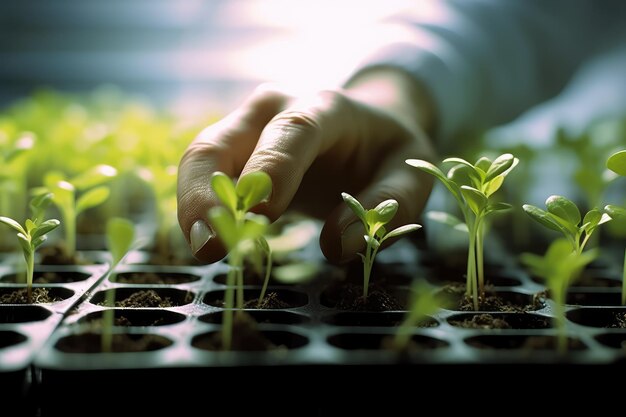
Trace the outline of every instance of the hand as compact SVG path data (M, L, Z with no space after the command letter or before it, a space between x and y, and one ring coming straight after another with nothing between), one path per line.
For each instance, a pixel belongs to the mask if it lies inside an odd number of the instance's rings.
M262 85L234 112L202 132L188 148L180 163L178 182L178 216L181 227L197 259L209 262L220 260L226 254L207 222L207 210L219 203L210 186L212 172L221 171L233 177L261 169L269 174L274 185L270 200L255 207L254 211L266 215L273 221L290 207L326 220L320 238L321 250L331 262L346 262L364 248L363 228L341 197L342 190L352 194L369 209L385 199L393 198L399 201L399 211L389 227L415 222L422 210L433 184L430 177L404 163L407 158L432 159L432 150L421 127L433 124L432 107L423 92L412 79L394 71L375 71L356 78L343 90L321 92L313 97L296 99L275 88Z

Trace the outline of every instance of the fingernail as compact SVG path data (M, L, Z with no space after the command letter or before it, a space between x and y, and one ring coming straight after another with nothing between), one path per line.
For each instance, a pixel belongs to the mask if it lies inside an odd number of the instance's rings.
M190 237L191 249L194 255L206 244L213 235L210 229L204 221L198 219L192 226L190 232Z
M342 247L341 260L343 261L347 260L355 256L357 252L361 251L365 244L364 233L365 233L363 225L359 222L355 222L348 226L341 235L341 249Z

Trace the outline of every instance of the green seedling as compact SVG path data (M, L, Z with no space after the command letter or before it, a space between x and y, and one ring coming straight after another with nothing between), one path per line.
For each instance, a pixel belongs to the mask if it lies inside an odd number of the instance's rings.
M397 237L419 229L422 225L414 224L410 224L404 225L390 231L386 230L385 225L391 221L397 212L398 208L398 202L393 199L389 199L382 202L372 209L366 210L357 199L349 194L344 192L342 198L362 223L365 231L364 237L366 244L365 254L359 254L363 262L364 267L363 284L363 298L367 299L371 273L376 255L381 246L387 239Z
M266 173L259 171L243 175L235 184L232 179L222 172L215 172L211 179L211 186L223 205L210 209L208 215L212 225L228 251L229 270L227 276L227 287L225 291L225 310L223 316L222 345L224 350L230 350L232 339L234 296L234 289L236 285L237 293L236 308L240 314L244 306L243 283L243 264L246 257L253 259L253 263L257 263L261 253L265 255L267 262L264 283L259 299L259 303L263 300L268 284L271 271L271 251L264 237L269 221L265 216L260 215L249 212L253 207L266 200L270 195L272 190L271 178Z
M109 220L106 225L106 234L107 246L111 255L112 261L108 271L108 280L115 283L116 275L116 268L123 260L128 253L139 245L135 240L135 228L133 223L127 219L114 217ZM101 347L103 352L110 352L112 347L112 332L114 317L115 293L114 288L106 293L105 305L112 308L104 309L102 321L102 330Z
M26 220L24 226L20 225L17 221L7 217L0 217L0 222L10 227L17 232L17 237L22 250L26 265L26 271L27 291L28 303L32 302L32 289L34 270L34 259L36 249L46 241L48 233L57 228L60 224L59 220L55 219L44 220L44 212L51 202L52 194L48 193L34 197L30 202L31 218Z
M523 205L524 211L533 219L542 225L547 228L561 233L570 242L572 249L581 254L590 238L599 226L612 220L608 214L596 209L590 210L583 218L578 208L575 203L565 197L556 195L552 195L545 201L546 211L535 206L527 204Z
M103 185L117 175L117 170L107 165L99 165L69 180L62 174L58 172L49 172L44 179L44 187L35 190L35 194L49 192L53 194L52 202L56 205L61 215L65 231L65 248L69 257L75 257L76 249L76 221L78 216L88 209L98 206L107 200L111 192L107 185ZM82 192L81 196L76 196L77 192Z
M416 159L408 159L406 163L432 175L442 182L454 197L463 215L464 222L450 214L444 212L442 216L434 216L441 218L444 222L457 228L466 228L469 233L469 240L466 283L466 296L471 297L475 311L479 309L479 298L484 297L484 270L483 251L486 219L494 213L510 209L510 205L505 203L492 201L492 196L502 185L505 178L520 161L508 152L499 156L493 161L483 156L474 164L460 158L447 158L442 162L446 164L454 164L445 175L439 168L427 161Z
M412 288L412 300L410 304L409 310L405 318L398 328L393 339L392 345L395 350L401 351L405 351L411 338L412 329L422 323L448 303L443 292L435 290L423 281L418 281Z
M617 174L626 177L626 150L621 150L611 155L607 161L607 168ZM612 217L617 217L626 218L626 208L621 207L614 205L605 205L605 211ZM625 251L622 282L622 305L626 305L626 249Z
M558 350L563 354L567 349L567 336L565 314L565 301L568 288L575 282L583 268L597 257L597 251L594 249L583 252L573 249L569 239L559 238L550 245L544 256L528 253L521 254L521 261L530 268L532 273L545 279L552 298L555 304L555 319L558 331Z
M25 190L26 186L24 173L25 165L23 157L34 147L34 136L29 133L22 133L15 141L10 141L7 133L0 125L0 213L7 215L13 215L19 210L24 208L22 204L26 194Z

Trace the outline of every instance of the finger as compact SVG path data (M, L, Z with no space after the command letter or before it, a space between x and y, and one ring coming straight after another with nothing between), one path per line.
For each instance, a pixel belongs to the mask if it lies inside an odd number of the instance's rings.
M200 260L213 263L225 256L225 251L213 232L207 219L208 209L220 204L210 185L211 175L217 171L221 171L232 177L238 176L255 147L265 125L284 107L288 97L278 91L266 88L260 88L238 109L219 122L209 127L199 134L186 151L179 164L177 193L179 225L191 246L194 256Z
M371 184L359 192L355 196L362 204L364 208L369 209L388 199L394 199L398 201L398 211L390 223L385 227L390 231L397 227L411 223L416 223L424 207L431 190L433 182L431 177L407 165L404 161L409 157L418 157L429 159L432 153L430 147L425 138L412 139L413 143L400 146L392 152L380 168ZM346 262L355 258L357 253L363 251L365 247L364 235L365 231L361 222L344 202L340 202L327 218L320 236L320 245L324 254L331 262L340 263Z

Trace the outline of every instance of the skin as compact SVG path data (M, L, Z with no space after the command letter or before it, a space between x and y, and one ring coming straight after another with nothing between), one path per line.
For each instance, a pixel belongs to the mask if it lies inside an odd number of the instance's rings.
M296 209L325 220L320 237L321 250L331 262L340 263L353 259L365 246L362 225L341 198L342 191L352 194L368 209L386 199L393 198L399 202L399 210L389 228L415 222L422 211L432 187L432 178L404 163L407 158L433 159L433 150L427 137L433 130L435 119L432 102L425 89L409 75L392 68L377 68L358 74L344 88L331 91L322 91L310 97L292 97L273 86L261 85L242 105L220 121L202 131L190 145L180 161L178 183L178 220L189 243L191 226L198 220L206 221L208 209L219 204L209 185L212 172L221 171L233 177L257 170L265 171L272 179L273 191L269 201L254 208L255 212L266 215L273 221L288 209ZM214 262L224 257L225 252L209 225L211 237L193 256L204 262Z

